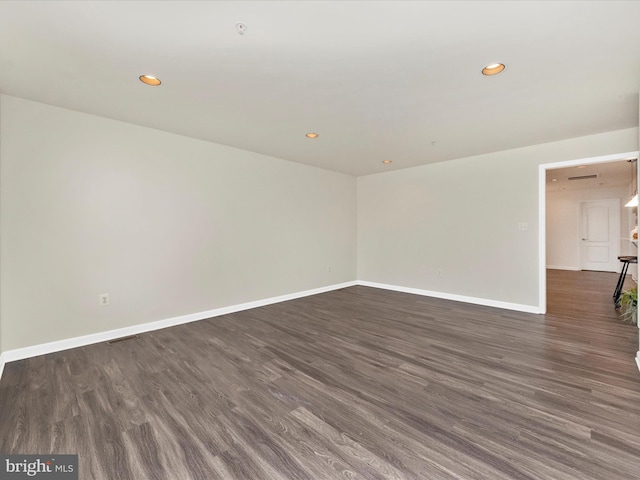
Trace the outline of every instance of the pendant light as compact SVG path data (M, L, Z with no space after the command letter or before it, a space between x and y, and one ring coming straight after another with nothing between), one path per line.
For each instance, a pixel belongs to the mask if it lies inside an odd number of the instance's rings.
M635 186L637 175L636 169L634 167L634 163L638 159L632 159L627 161L632 165L632 169L631 167L632 175L632 183L634 186L634 195L631 199L630 201L625 204L625 207L637 207L638 205L638 194L637 189Z

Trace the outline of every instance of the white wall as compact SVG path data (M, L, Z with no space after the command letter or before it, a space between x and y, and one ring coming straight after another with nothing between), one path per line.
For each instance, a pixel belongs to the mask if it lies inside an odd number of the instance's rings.
M455 160L358 178L358 279L365 281L445 293L533 307L538 307L538 165L542 164L638 150L638 128L629 129ZM520 231L517 225L522 222L528 223L528 230Z
M640 371L640 321L638 324L639 331L638 329L639 339L639 348L636 355L636 362ZM640 157L636 164L637 168L636 169L636 185L640 185ZM639 256L640 252L637 245L633 250L633 255ZM640 127L640 94L639 99L638 120L639 120L638 124ZM640 145L640 129L639 127L638 136L638 141ZM638 267L636 264L636 280L638 277ZM638 210L640 214L640 207L638 207Z
M3 324L1 316L2 294L0 287L0 377L1 379L5 363L4 358L4 353L2 332L3 328L2 324ZM2 109L0 108L0 158L1 160L2 144ZM0 164L0 226L1 224L1 204L2 206L1 186L2 170ZM1 252L2 240L2 236L0 231L0 250ZM2 268L2 263L0 258L0 272ZM1 100L2 98L0 94L0 106L1 108ZM0 285L1 283L1 273L0 275Z
M0 352L350 281L356 279L536 307L538 298L537 253L538 164L638 150L637 128L362 177L355 178L245 151L11 97L0 95L0 348ZM112 306L98 307L98 293L111 293ZM519 222L527 222L528 231L518 231Z
M2 351L135 325L340 283L356 279L356 181L354 177L168 133L7 96L0 96L1 226L0 265ZM98 294L110 293L112 305L105 307L98 306Z
M632 245L628 240L631 228L630 217L634 210L623 206L629 199L629 187L619 187L617 188L607 188L555 191L547 192L546 200L547 230L547 267L552 268L580 270L579 253L580 244L579 217L579 207L581 202L604 199L619 198L621 203L620 216L620 255L633 255Z

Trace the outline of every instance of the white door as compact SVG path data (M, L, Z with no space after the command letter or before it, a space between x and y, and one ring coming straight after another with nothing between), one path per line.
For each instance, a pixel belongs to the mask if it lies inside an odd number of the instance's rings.
M581 202L580 207L581 242L581 270L607 271L615 272L618 268L618 259L620 244L620 199L609 199L595 201Z

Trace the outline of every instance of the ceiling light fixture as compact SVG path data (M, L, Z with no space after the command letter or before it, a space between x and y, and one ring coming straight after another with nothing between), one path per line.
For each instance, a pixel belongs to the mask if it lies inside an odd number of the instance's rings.
M382 161L383 164L387 164L387 165L392 163L392 160L386 159Z
M632 182L634 186L634 194L630 201L625 204L625 207L638 207L638 194L637 187L635 187L635 183L637 176L637 172L634 163L638 160L634 159L629 160L627 161L631 164Z
M506 68L504 64L500 63L494 63L489 65L488 65L482 69L482 74L486 76L490 76L495 75L500 73Z
M153 76L147 75L142 75L138 78L141 82L151 86L157 86L161 84L161 81L157 78Z
M307 138L314 139L318 137L320 135L316 133L310 132L305 135Z

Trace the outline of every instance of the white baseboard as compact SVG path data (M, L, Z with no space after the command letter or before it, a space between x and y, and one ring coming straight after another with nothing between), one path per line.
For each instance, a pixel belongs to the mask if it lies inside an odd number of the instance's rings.
M5 364L5 360L4 353L0 353L0 379L2 378L2 374L4 369Z
M487 299L446 293L399 286L359 280L357 283L359 285L407 293L437 298L468 303L498 308L538 314L543 313L539 307L535 306L498 301Z
M561 270L574 271L580 271L580 268L569 266L563 266L547 265L546 268L549 269Z
M0 380L4 369L5 363L107 341L123 337L147 332L255 308L323 293L352 286L358 285L462 302L530 313L541 313L538 307L446 293L359 280L319 288L211 310L123 328L21 348L0 353ZM635 359L640 371L640 350Z
M275 297L260 300L176 317L88 335L77 337L6 351L0 356L3 360L1 364L2 368L5 363L84 346L107 341L127 336L134 335L219 316L313 295L331 291L356 285L356 281L352 281ZM0 379L2 370L0 368Z

